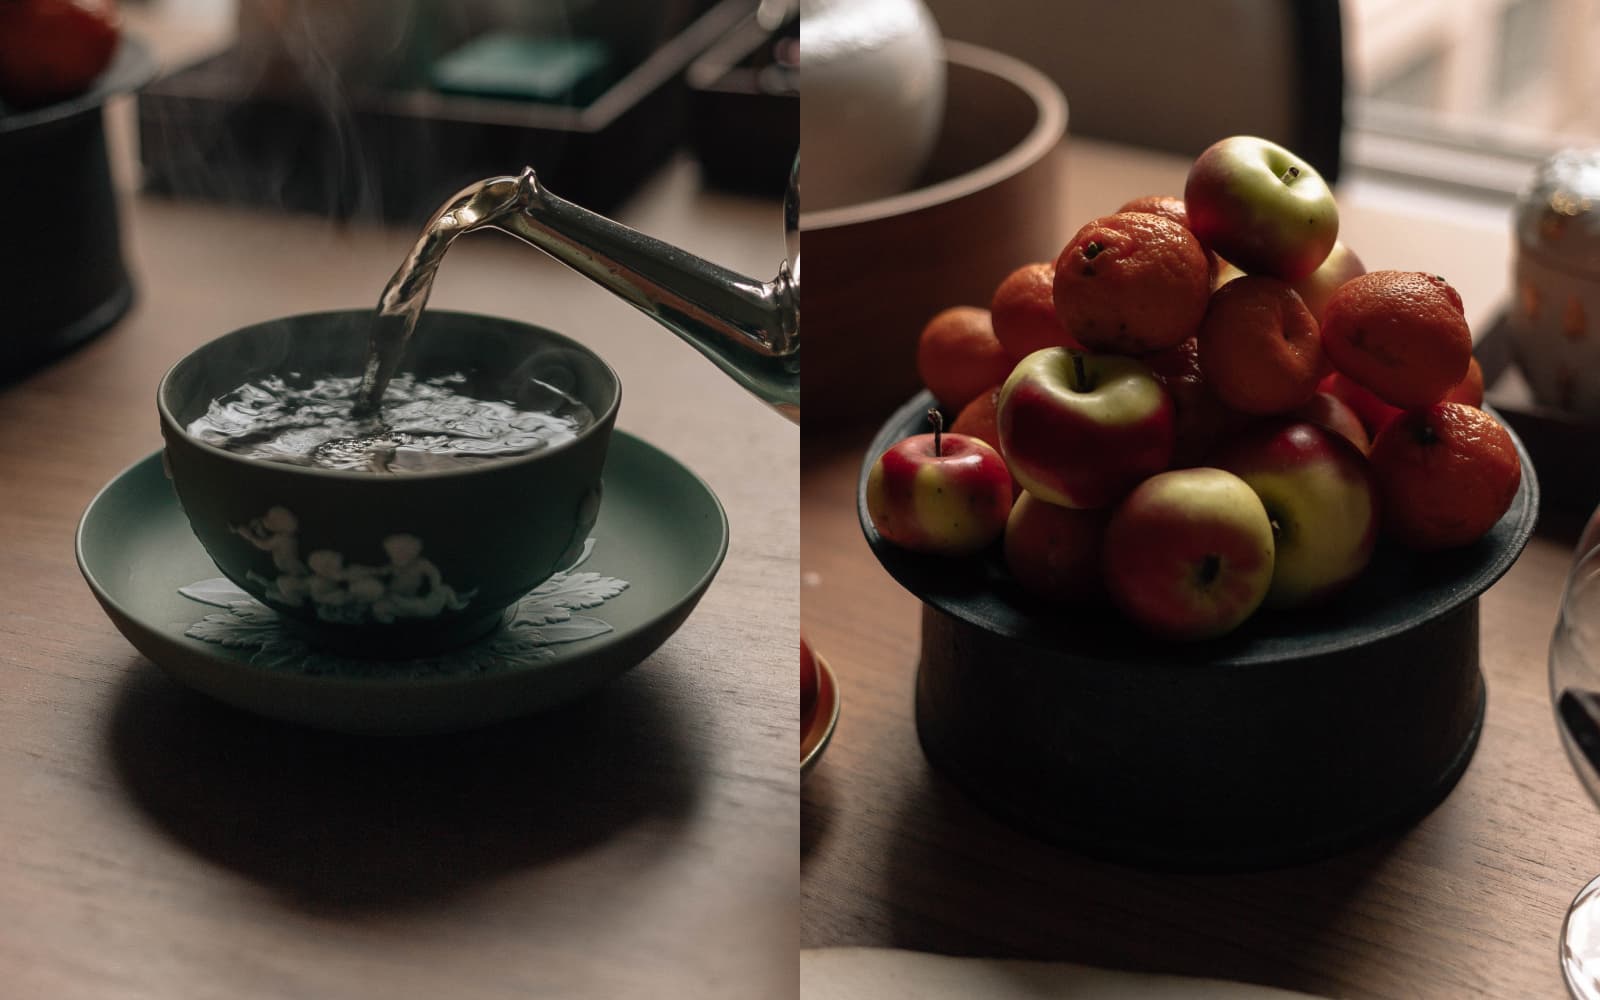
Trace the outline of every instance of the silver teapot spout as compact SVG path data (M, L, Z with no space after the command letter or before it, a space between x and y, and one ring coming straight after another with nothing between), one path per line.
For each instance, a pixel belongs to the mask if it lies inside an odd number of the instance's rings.
M484 228L498 228L548 253L618 295L684 339L745 388L794 421L799 421L800 388L798 160L783 207L789 256L774 279L763 283L719 266L555 196L541 185L531 167L516 176L490 178L462 190L434 215L379 301L379 316L415 319L423 306L445 250L456 237ZM410 324L395 321L375 326L372 359L363 389L364 406L375 408L398 360Z
M757 281L700 258L560 198L541 185L531 167L514 179L516 210L498 214L489 224L533 245L610 290L684 339L740 384L791 419L798 421L800 352L798 245L798 164L785 201L785 222L790 256L772 281ZM488 183L496 187L511 178L498 178Z

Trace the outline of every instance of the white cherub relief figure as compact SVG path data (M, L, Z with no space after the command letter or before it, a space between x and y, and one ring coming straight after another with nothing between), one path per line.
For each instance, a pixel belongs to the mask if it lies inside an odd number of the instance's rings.
M246 577L264 587L266 600L297 608L309 601L323 620L342 623L358 623L370 618L387 623L403 618L434 617L446 610L459 610L467 606L473 592L462 594L444 582L438 568L421 554L422 540L411 534L395 534L383 539L382 546L390 561L384 567L347 563L342 553L329 549L315 550L303 559L299 556L298 519L284 507L272 507L266 514L232 530L256 547L270 554L277 574L270 576L250 571Z
M342 554L328 550L319 550L306 557L312 574L307 584L308 594L322 619L339 622L360 622L385 593L384 569L353 564L346 565Z
M290 606L301 606L307 595L306 582L309 570L298 554L298 520L292 512L282 507L272 507L261 517L252 519L247 525L233 526L232 530L258 548L270 554L278 575L275 579L250 571L248 578L265 586L268 598Z
M257 547L271 554L275 568L281 573L303 575L308 569L299 557L297 536L298 520L293 513L282 507L272 507L261 517L252 519L247 525L233 527L233 531Z
M458 595L454 589L443 582L441 573L431 561L421 556L422 543L415 535L397 534L386 537L381 545L390 558L388 588L386 594L372 605L373 616L384 623L403 617L435 617L445 609L458 610L467 606L469 595Z

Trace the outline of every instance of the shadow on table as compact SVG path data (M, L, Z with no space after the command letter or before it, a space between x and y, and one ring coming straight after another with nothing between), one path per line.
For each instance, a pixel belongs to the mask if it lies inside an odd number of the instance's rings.
M834 818L835 810L833 790L823 762L819 762L819 769L803 780L803 792L801 800L801 822L799 852L802 873L813 854L825 840Z
M1340 922L1362 886L1377 875L1397 840L1389 837L1324 862L1263 872L1202 876L1150 872L1099 861L1030 838L992 819L944 778L927 770L903 800L886 882L892 946L941 954L1067 961L1105 967L1258 982L1315 993L1337 989L1335 984L1315 978L1307 967L1328 966L1337 947L1321 931ZM1396 928L1391 950L1403 955L1408 947L1403 928ZM1281 981L1305 971L1305 982ZM1296 958L1314 952L1317 960Z
M422 737L346 736L289 726L249 715L187 690L141 659L125 673L111 716L107 749L117 774L135 804L180 844L204 858L281 892L292 904L312 911L336 912L427 905L482 882L571 856L644 825L662 842L663 829L688 822L706 765L685 733L693 730L645 666L569 708L468 733Z

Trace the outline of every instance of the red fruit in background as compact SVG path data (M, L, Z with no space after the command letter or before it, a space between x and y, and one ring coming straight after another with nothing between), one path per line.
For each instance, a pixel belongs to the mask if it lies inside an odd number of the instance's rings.
M959 306L946 309L935 315L925 326L919 338L916 360L918 374L923 383L943 406L951 410L959 410L986 389L1004 381L1014 364L994 334L989 311L978 307Z
M120 24L116 5L110 0L0 0L0 101L24 109L64 100L84 92L110 63L120 37Z
M819 673L813 652L803 635L800 641L800 703L802 731L807 727L816 709L819 687Z
M1012 360L1017 361L1036 351L1052 347L1081 347L1066 331L1057 313L1053 296L1055 262L1040 262L1019 268L1006 277L997 288L990 304L991 321L994 334Z
M1404 411L1383 401L1363 386L1341 373L1335 372L1326 377L1319 387L1319 391L1328 393L1346 404L1360 419L1369 439L1374 439L1392 419ZM1466 376L1440 402L1453 402L1481 408L1484 396L1483 371L1475 358L1471 358Z
M1341 241L1336 241L1328 256L1312 274L1292 283L1292 287L1301 297L1319 325L1324 321L1327 304L1338 288L1348 281L1365 273L1365 268L1359 258Z
M1142 359L1172 399L1175 411L1175 440L1172 467L1183 468L1202 464L1205 456L1215 444L1229 434L1238 431L1250 420L1249 416L1230 409L1220 401L1207 383L1200 364L1198 340L1191 337L1172 348L1146 356Z
M1453 402L1481 408L1484 397L1484 376L1480 365L1474 356L1470 362L1467 374L1444 398L1441 402Z
M1101 567L1101 549L1110 509L1079 509L1056 506L1023 492L1013 507L1004 535L1004 557L1009 572L1024 590L1050 603L1079 606L1096 602L1105 595Z
M1319 391L1309 401L1290 413L1289 418L1315 424L1340 435L1350 442L1365 456L1370 452L1371 440L1360 418L1350 407L1328 392Z
M978 438L988 444L998 452L1000 448L996 409L1001 385L996 384L976 397L963 407L950 427L950 432Z
M1327 393L1342 402L1352 410L1360 420L1370 439L1374 439L1393 418L1404 411L1385 402L1363 386L1342 373L1334 372L1325 377L1319 386L1319 391Z
M997 385L975 398L962 409L950 427L951 433L977 438L990 446L1003 455L1000 444L997 407L1001 386ZM1013 477L1012 482L1014 495L1022 491Z

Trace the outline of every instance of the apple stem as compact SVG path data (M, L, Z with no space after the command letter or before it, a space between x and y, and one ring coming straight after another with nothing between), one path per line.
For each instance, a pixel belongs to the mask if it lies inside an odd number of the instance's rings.
M1083 353L1073 350L1070 354L1072 361L1075 381L1079 391L1087 391L1091 388L1088 383L1088 375L1086 369Z
M1290 166L1280 179L1283 183L1288 184L1299 178L1300 172L1297 166Z
M1219 555L1211 553L1204 556L1198 574L1198 581L1200 585L1205 586L1215 582L1221 571L1221 559Z
M934 437L933 451L935 457L942 457L942 443L943 421L941 413L935 408L929 408L927 416L928 420L932 424Z

